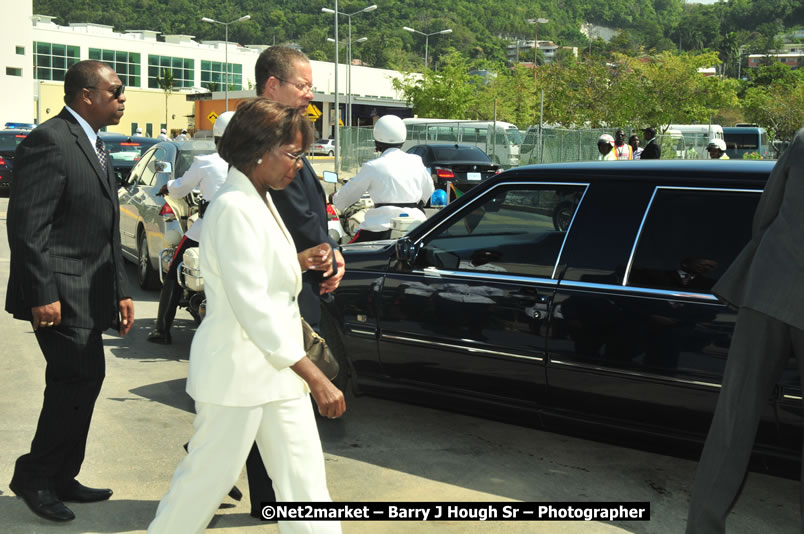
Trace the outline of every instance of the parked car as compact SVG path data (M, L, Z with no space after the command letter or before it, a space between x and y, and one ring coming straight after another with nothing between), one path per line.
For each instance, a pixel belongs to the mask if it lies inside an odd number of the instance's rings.
M478 147L472 145L454 144L421 144L410 147L407 152L421 157L424 164L432 174L435 188L448 189L450 183L461 193L467 191L481 182L494 176L502 171L501 166L492 162L490 158Z
M120 210L120 229L123 257L138 264L138 282L143 289L157 289L160 283L159 269L165 270L159 260L160 251L168 247L169 243L166 226L177 220L181 227L181 231L186 231L189 214L189 205L181 199L174 199L168 204L165 198L156 194L168 180L182 176L191 165L196 156L215 152L215 144L210 140L184 142L166 141L154 145L140 157L118 191Z
M773 163L758 161L675 161L653 160L624 165L596 162L519 167L483 182L398 240L343 246L343 254L349 268L323 318L323 332L357 390L555 430L569 429L600 439L627 442L638 436L701 448L717 399L737 313L714 297L710 289L749 240L753 214ZM802 394L794 361L764 408L755 450L762 457L797 461L801 452ZM572 211L566 226L556 214L569 205Z
M160 141L156 139L142 136L127 136L122 134L106 132L100 132L100 136L111 156L112 160L112 165L119 185L125 180L133 167L147 150Z
M334 156L335 152L335 143L334 139L319 139L314 142L311 147L310 152L314 155L322 155Z
M25 139L30 130L16 129L9 129L5 130L0 130L0 191L8 192L13 178L13 163L17 146Z

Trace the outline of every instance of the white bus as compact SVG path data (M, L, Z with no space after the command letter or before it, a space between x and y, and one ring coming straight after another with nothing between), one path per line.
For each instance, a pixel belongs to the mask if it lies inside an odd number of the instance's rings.
M407 140L401 149L406 150L412 146L420 144L445 143L456 143L467 144L476 146L485 152L493 162L509 167L517 166L520 162L520 148L522 141L520 132L516 126L510 123L499 121L484 121L422 118L407 118L403 120L407 128Z
M670 124L668 129L679 133L683 136L686 149L686 153L683 159L709 159L706 147L712 139L724 139L724 134L722 126L715 124Z

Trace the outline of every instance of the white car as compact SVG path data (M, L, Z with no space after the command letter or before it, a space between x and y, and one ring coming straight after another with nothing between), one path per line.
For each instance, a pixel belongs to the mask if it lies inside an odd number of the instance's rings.
M314 155L318 155L321 154L329 156L334 156L335 152L335 141L332 139L319 139L312 144L310 152Z

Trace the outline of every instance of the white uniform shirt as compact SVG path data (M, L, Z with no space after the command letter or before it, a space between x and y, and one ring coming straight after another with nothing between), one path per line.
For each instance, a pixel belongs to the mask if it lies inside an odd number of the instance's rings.
M169 181L167 185L170 195L178 197L183 197L190 193L194 188L198 187L205 201L210 203L217 194L220 187L226 180L229 164L216 153L206 155L196 156L190 168L179 178ZM199 218L186 233L186 237L195 241L200 241L203 218Z
M365 192L369 193L374 204L414 204L420 201L427 202L434 190L432 177L423 164L420 156L406 153L397 148L389 148L381 156L364 164L358 174L333 196L333 203L340 212L360 199ZM423 212L417 208L407 208L390 205L371 209L366 214L364 221L360 224L359 229L378 232L391 229L391 219L405 213L413 220L422 220L426 218Z

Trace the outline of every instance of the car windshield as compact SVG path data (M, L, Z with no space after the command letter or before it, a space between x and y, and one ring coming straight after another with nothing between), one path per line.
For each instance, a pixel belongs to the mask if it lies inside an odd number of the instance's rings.
M323 145L328 144L329 140L325 139L318 139L320 140L316 140L314 144L319 144Z
M486 163L491 163L491 161L485 153L476 147L460 147L456 149L455 147L433 147L434 161L474 161Z
M174 172L174 176L183 176L192 164L195 157L202 155L210 154L216 151L215 143L212 140L207 139L203 140L197 140L181 143L177 154L176 163L176 168Z
M142 154L154 144L158 142L155 138L152 142L141 140L134 141L125 139L121 140L114 140L104 139L104 143L110 154L114 163L138 161Z
M515 127L510 127L505 130L508 140L509 144L516 145L521 145L523 141L520 131Z
M9 131L10 132L0 132L0 150L5 151L14 151L17 147L27 135L27 133L17 131L13 132Z

